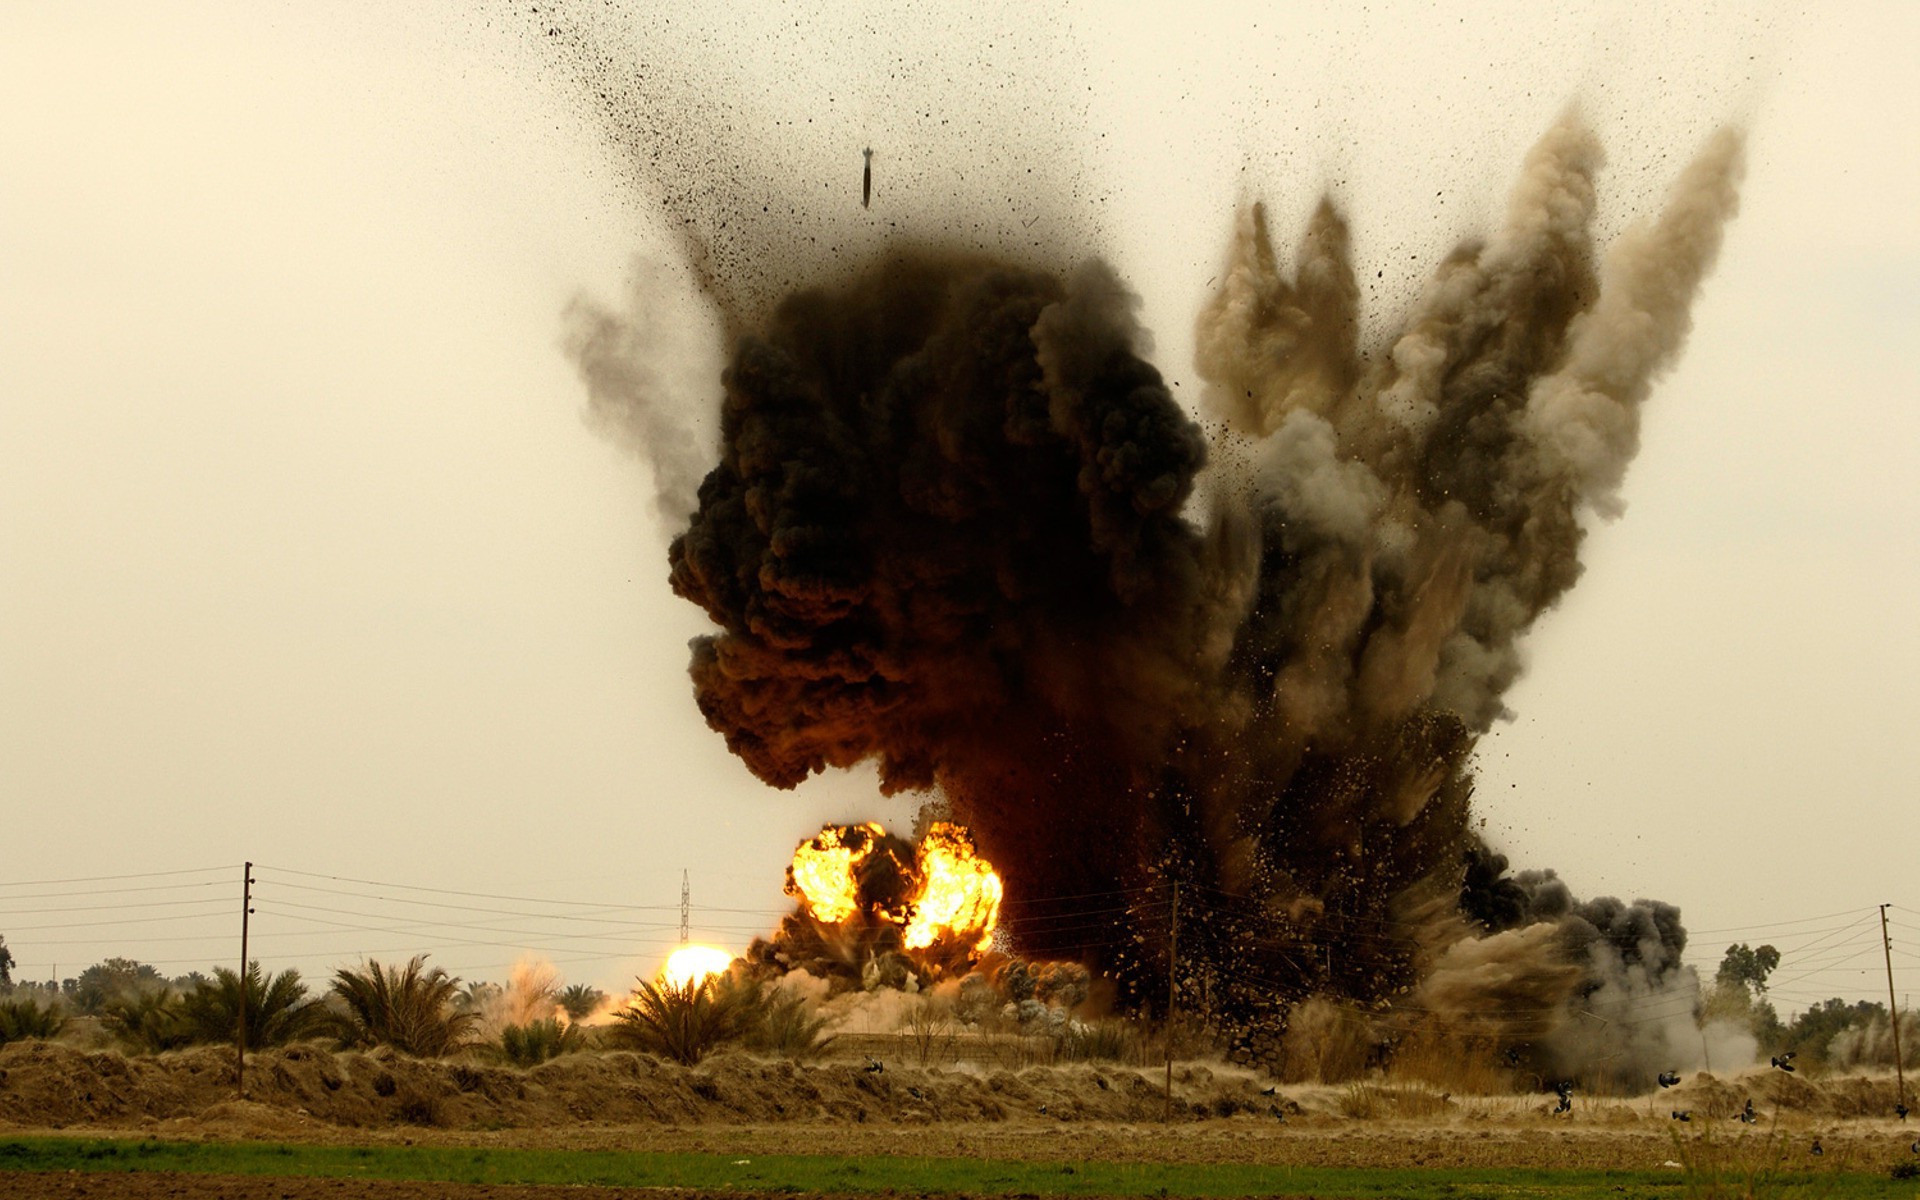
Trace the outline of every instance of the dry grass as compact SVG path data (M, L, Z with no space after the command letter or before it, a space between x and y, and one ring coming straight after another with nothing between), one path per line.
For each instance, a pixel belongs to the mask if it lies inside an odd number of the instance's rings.
M1514 1085L1513 1072L1501 1066L1496 1046L1476 1039L1417 1035L1408 1039L1397 1048L1389 1072L1394 1079L1426 1085L1456 1095L1492 1096L1511 1093Z
M1455 1107L1449 1095L1427 1086L1390 1085L1374 1083L1352 1083L1343 1088L1335 1106L1341 1116L1358 1120L1399 1119L1435 1119L1451 1114Z

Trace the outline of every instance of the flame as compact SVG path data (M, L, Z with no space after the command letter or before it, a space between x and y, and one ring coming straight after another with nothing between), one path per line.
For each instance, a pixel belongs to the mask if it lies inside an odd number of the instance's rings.
M687 989L712 976L725 973L736 957L726 950L710 946L692 944L682 946L673 952L660 969L658 980L662 986L676 990Z
M988 862L976 855L970 833L963 827L945 822L934 822L917 849L916 862L919 885L902 942L907 949L924 949L945 936L959 940L972 936L976 952L990 947L1004 889L1001 881Z
M796 848L790 870L789 893L797 893L814 919L827 923L840 923L852 916L859 909L858 890L855 868L872 852L873 838L885 834L880 825L870 823L857 826L826 828L817 836ZM858 846L848 846L847 834L863 829L873 837L858 839Z
M800 899L803 912L822 924L841 925L862 917L861 929L897 929L901 947L911 952L939 946L977 954L990 949L1004 888L990 864L976 853L970 832L961 825L935 821L917 846L911 867L904 859L904 847L876 822L857 825L828 827L796 849L785 890Z

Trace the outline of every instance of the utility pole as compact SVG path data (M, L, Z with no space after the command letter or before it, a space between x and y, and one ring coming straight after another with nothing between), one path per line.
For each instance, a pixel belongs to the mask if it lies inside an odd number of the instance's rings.
M1166 1020L1166 1067L1164 1093L1164 1119L1170 1123L1172 1112L1173 1043L1176 1006L1178 915L1179 885L1176 879L1172 884L1170 911L1169 967L1168 976L1168 1004Z
M680 942L683 946L689 943L690 937L690 886L688 870L683 867L683 877L680 904L680 923L679 932Z
M1883 948L1889 992L1889 1019L1892 1036L1897 1082L1897 1105L1904 1107L1906 1103L1903 1066L1900 1043L1900 1013L1896 1006L1891 963L1891 942L1888 924L1888 904L1880 904L1880 911L1883 933Z
M247 861L243 869L243 902L240 967L237 1010L238 1014L236 1032L236 1090L239 1098L245 1099L244 1081L246 1042L248 954L249 918L253 911L251 904L251 862Z

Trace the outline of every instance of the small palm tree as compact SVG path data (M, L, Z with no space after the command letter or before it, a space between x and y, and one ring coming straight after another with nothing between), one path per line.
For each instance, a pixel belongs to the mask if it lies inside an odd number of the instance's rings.
M557 1003L573 1021L580 1021L591 1015L606 999L606 994L599 989L584 983L576 983L563 989L557 996Z
M183 1018L179 996L169 986L143 987L135 986L113 993L98 1004L101 1022L127 1043L139 1050L156 1053L183 1047L195 1041L194 1033Z
M370 958L360 969L343 968L336 972L331 991L345 1004L346 1012L339 1018L342 1041L350 1045L388 1045L401 1052L422 1057L441 1056L463 1045L480 1015L473 1011L457 1011L454 1005L460 983L439 968L425 969L425 955L415 955L404 968L385 966Z
M57 1001L39 999L25 992L0 999L0 1046L12 1041L36 1039L49 1039L59 1036L68 1019Z
M196 1040L208 1042L232 1041L239 1022L239 1006L244 988L247 1048L277 1046L322 1032L327 1014L317 999L310 999L296 969L267 976L257 961L248 963L244 986L239 975L226 967L216 967L214 979L200 979L183 997L180 1014Z
M607 1035L613 1043L663 1055L691 1066L717 1046L740 1035L748 1027L752 985L736 985L729 977L709 976L680 987L640 980L627 1005L618 1010Z
M583 1049L586 1043L586 1034L579 1026L563 1023L554 1017L532 1021L522 1025L508 1025L501 1029L498 1048L505 1059L516 1066L531 1067L556 1057Z

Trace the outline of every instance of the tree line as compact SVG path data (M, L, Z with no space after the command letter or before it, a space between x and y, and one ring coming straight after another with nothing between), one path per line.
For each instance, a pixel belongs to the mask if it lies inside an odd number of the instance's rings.
M1722 1021L1744 1027L1754 1035L1761 1054L1770 1057L1794 1056L1807 1067L1893 1066L1891 1024L1887 1006L1881 1002L1833 997L1810 1006L1783 1023L1768 993L1768 979L1783 959L1774 946L1736 943L1726 950L1698 1014L1702 1022ZM1900 1013L1902 1062L1911 1068L1920 1058L1920 1019L1913 1011Z

